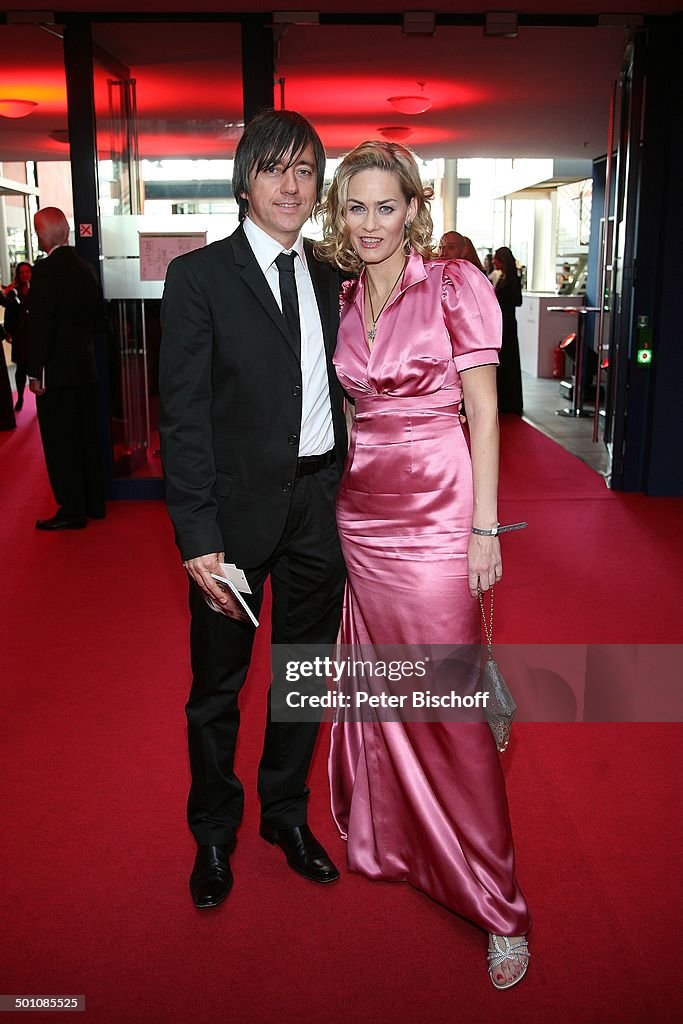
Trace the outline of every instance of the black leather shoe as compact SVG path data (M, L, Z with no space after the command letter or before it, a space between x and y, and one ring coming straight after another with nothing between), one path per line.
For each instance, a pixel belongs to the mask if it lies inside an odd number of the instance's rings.
M229 859L231 848L227 845L215 845L203 846L199 844L192 873L190 877L190 889L194 904L199 909L215 907L222 903L229 893L233 884L233 878Z
M49 519L41 519L36 521L35 526L36 529L44 531L69 530L82 529L86 527L86 520L85 516L65 516L59 512Z
M279 846L285 854L289 866L295 871L311 881L322 883L333 882L339 878L339 872L322 846L313 835L307 824L288 828L275 828L262 821L260 829L260 836L270 844Z

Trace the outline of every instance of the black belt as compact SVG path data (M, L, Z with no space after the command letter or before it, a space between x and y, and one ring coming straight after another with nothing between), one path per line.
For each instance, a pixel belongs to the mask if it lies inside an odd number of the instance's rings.
M299 457L297 461L296 480L304 476L314 474L323 469L330 467L336 460L336 454L334 448L326 453L321 455L307 456Z

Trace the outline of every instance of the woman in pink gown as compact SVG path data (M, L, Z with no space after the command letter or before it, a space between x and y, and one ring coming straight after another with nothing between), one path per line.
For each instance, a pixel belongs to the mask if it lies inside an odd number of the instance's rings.
M353 417L350 448L338 496L338 524L348 575L340 642L360 649L374 645L480 644L480 622L477 585L486 590L503 575L498 537L473 535L472 528L488 530L496 525L498 450L495 373L501 337L500 311L490 282L468 262L432 259L429 190L422 186L412 153L396 144L369 141L354 149L340 164L326 201L322 255L347 271L361 271L359 279L345 283L335 363ZM371 878L406 881L489 932L490 974L495 987L506 988L520 980L528 965L528 909L517 884L504 780L494 740L485 721L356 721L352 715L333 724L330 769L333 814L346 845L349 868ZM458 414L465 395L472 456Z

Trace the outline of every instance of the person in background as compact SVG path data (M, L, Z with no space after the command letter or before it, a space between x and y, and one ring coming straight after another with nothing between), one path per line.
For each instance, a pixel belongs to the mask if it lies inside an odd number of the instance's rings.
M522 303L521 284L514 256L508 247L500 247L494 252L493 262L498 275L494 283L495 293L501 309L503 324L502 341L497 372L498 408L500 413L510 413L521 416L523 409L523 400L520 357L517 325L515 311Z
M37 530L56 531L85 528L87 517L102 519L105 514L104 485L100 451L97 411L97 375L94 346L94 337L100 312L100 291L92 268L68 245L69 225L64 213L56 207L44 207L35 214L34 223L40 248L48 255L33 267L28 306L28 349L27 370L30 388L36 396L36 407L48 474L58 510L51 518L37 520Z
M13 430L16 426L16 420L13 405L12 392L4 348L2 343L6 336L4 326L0 323L0 431ZM0 289L0 305L4 304L2 291Z
M563 262L560 274L558 274L557 283L557 294L571 294L573 282L572 268L570 262Z
M456 231L448 231L441 238L439 244L439 254L441 258L450 260L457 259L463 259L468 261L484 274L484 269L472 242L470 238L461 234Z
M483 267L484 272L489 279L493 281L496 273L493 261L493 255L489 252L484 256Z
M11 342L11 356L15 366L15 383L17 394L16 403L14 407L17 412L23 408L23 399L27 377L26 365L28 356L28 299L32 270L31 263L21 262L16 265L14 280L5 290L4 303L6 307L4 325Z

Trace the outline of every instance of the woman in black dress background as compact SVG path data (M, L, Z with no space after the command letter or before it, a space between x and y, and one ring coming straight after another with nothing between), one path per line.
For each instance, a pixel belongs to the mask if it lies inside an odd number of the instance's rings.
M28 307L27 302L33 266L27 262L19 262L16 267L14 280L9 288L5 289L4 299L5 311L4 327L11 340L12 350L12 359L16 366L15 383L17 392L16 411L20 411L23 406L23 398L27 377L26 367L28 356Z
M493 261L498 274L495 284L495 292L501 309L503 322L502 345L499 355L499 365L497 369L498 407L500 413L511 413L521 416L523 408L521 369L518 336L515 309L522 304L521 284L514 257L509 247L499 247L494 254Z
M16 425L15 415L12 402L12 392L4 350L2 346L2 340L4 336L4 331L0 328L0 431L4 431L14 429Z

